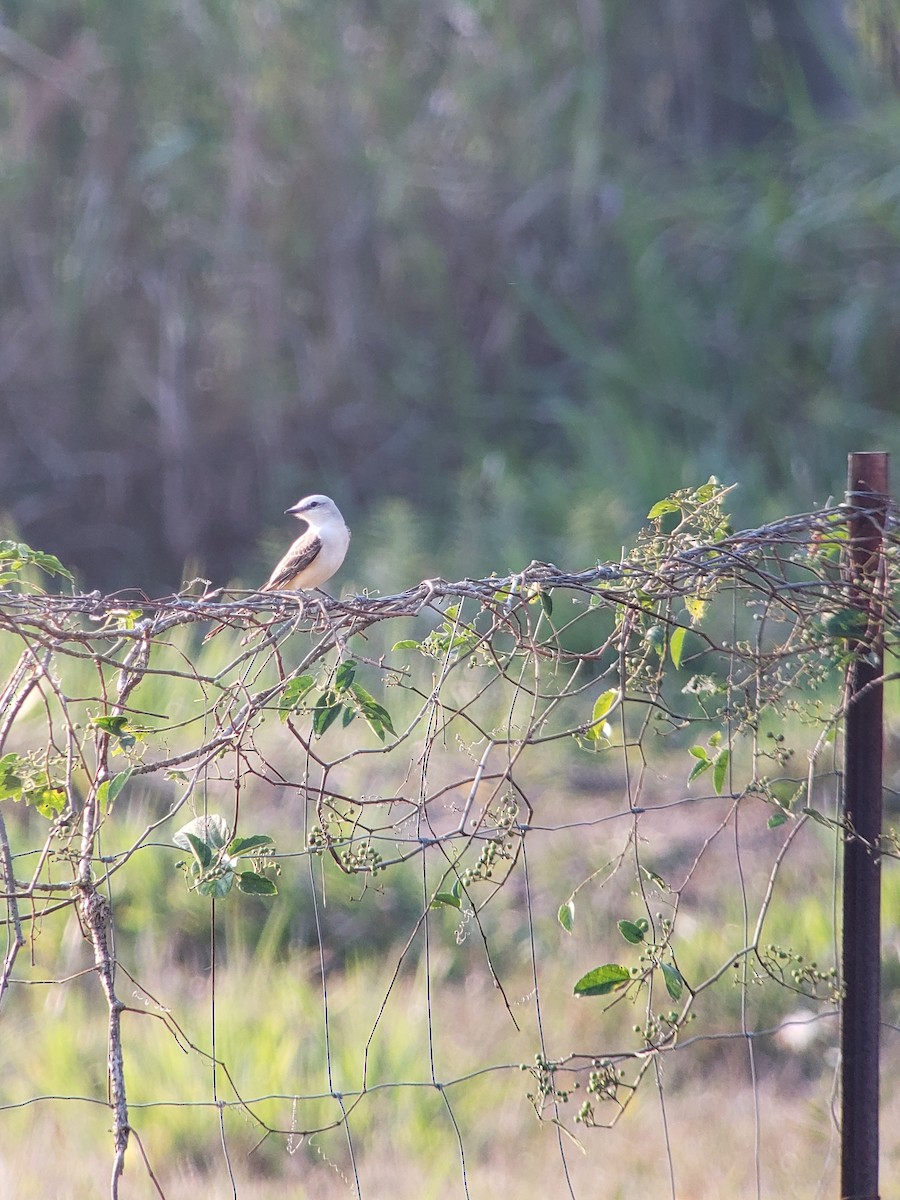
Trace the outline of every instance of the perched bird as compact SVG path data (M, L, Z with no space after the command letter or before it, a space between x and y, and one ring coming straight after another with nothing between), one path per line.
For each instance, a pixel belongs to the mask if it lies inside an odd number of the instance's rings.
M333 576L342 564L349 545L350 533L338 508L328 496L312 494L285 511L306 522L308 528L292 545L276 566L261 591L283 591L304 590L319 587Z
M307 528L291 546L273 570L268 581L258 590L266 592L308 590L319 587L331 578L341 566L349 546L350 532L336 504L327 496L316 494L304 498L285 511L306 523ZM203 639L207 641L221 631L226 625L220 624Z

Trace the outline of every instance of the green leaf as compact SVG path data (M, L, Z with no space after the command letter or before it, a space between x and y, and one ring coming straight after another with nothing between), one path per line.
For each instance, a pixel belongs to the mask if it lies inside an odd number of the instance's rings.
M305 674L289 680L283 691L278 704L278 710L281 721L285 722L293 712L297 710L302 700L313 686L315 681L312 675Z
M617 964L605 964L585 974L574 986L574 994L580 997L604 995L609 994L625 985L631 978L631 972L626 968Z
M669 650L672 663L676 670L680 668L683 652L683 648L687 630L685 626L678 626L672 630L669 642Z
M212 864L213 858L213 854L208 844L193 833L187 832L184 836L192 853L202 869L205 870Z
M245 837L235 837L228 846L226 852L230 856L234 857L249 853L264 846L269 846L273 845L273 839L267 835L258 834Z
M558 913L558 920L563 929L568 933L572 933L574 925L575 913L575 908L574 899L570 898L567 902L560 906Z
M646 878L652 882L663 891L670 891L669 887L661 875L642 865L641 869Z
M127 715L120 715L93 717L92 724L98 729L119 741L124 748L129 748L136 743L136 732L129 727L129 720Z
M684 986L684 981L680 973L673 965L666 963L660 963L667 991L673 1000L679 1000L683 992Z
M638 944L644 941L644 934L645 930L639 924L626 920L618 920L617 925L619 931L625 940L632 944Z
M421 643L420 643L414 639L401 639L393 644L392 649L394 651L402 649L410 649L421 650Z
M810 807L803 807L801 812L825 827L830 829L834 828L835 822L827 817L819 811Z
M45 787L36 789L27 793L27 799L41 816L49 820L54 819L65 808L66 800L66 793L62 788Z
M696 778L713 765L713 760L707 756L696 763L690 773L688 779L689 784L693 782Z
M230 871L222 875L204 880L199 884L197 890L199 894L217 899L223 898L231 891L235 881L235 873Z
M617 705L621 698L621 693L618 689L612 688L602 693L595 702L592 711L590 724L585 732L585 736L598 740L602 738L608 739L611 735L612 731L604 719L609 712Z
M359 684L353 684L351 690L354 697L359 705L363 716L378 737L383 741L385 736L385 730L396 736L391 717L387 709L383 706Z
M3 539L0 543L0 560L6 564L7 569L0 577L0 583L13 582L20 583L15 574L28 565L36 566L45 573L54 576L59 575L71 581L73 577L56 556L43 552L34 550L26 544Z
M107 621L117 621L119 626L127 630L133 630L139 620L143 618L144 614L142 609L138 608L130 608L132 609L113 610L107 611Z
M357 663L352 660L348 660L339 664L335 674L334 687L336 691L341 692L347 690L353 681L355 675Z
M676 502L670 499L665 499L656 503L647 514L647 519L651 520L655 520L666 514L681 511L680 505Z
M20 801L24 782L19 772L21 760L17 753L7 753L0 761L0 799L13 798Z
M713 781L715 790L717 795L721 795L726 781L730 759L730 750L724 749L716 756L713 774Z
M133 773L133 768L129 767L116 775L113 779L104 781L98 789L98 800L103 809L108 812Z
M431 904L432 907L447 906L457 909L461 909L461 900L459 896L453 894L453 892L437 892L433 898Z
M333 692L329 691L322 694L317 701L313 713L313 730L317 736L322 736L329 727L341 714L344 710L344 705L335 701Z
M786 823L788 819L788 815L784 810L779 810L770 817L767 822L767 826L770 830L776 828Z
M74 576L65 568L57 557L48 553L30 550L28 556L30 561L52 576L61 576L72 582Z
M236 880L239 890L246 894L262 895L269 896L276 895L278 890L276 884L268 878L250 870L237 873Z
M712 499L719 485L719 481L715 476L711 476L707 483L697 488L695 493L697 501L701 503L705 503Z
M684 598L685 606L691 618L692 624L696 625L702 620L705 615L709 605L708 601L700 597L691 597L689 596Z
M177 831L173 836L173 843L181 848L186 850L191 848L190 837L196 838L214 850L218 850L224 848L228 839L228 826L224 819L218 814L211 814L207 816L197 817Z

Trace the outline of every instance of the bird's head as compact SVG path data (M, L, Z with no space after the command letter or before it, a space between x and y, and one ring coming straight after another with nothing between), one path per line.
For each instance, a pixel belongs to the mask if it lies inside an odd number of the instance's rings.
M284 512L307 522L311 525L317 526L331 520L343 521L343 519L336 505L328 496L317 494L303 498Z

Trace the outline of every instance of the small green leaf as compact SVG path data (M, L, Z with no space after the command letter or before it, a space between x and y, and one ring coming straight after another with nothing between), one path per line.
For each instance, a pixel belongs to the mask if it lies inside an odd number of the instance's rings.
M235 881L235 872L229 871L222 875L203 880L196 888L199 894L217 899L224 898L233 888Z
M685 626L678 626L671 631L669 643L669 650L672 663L676 670L680 668L683 652L683 648L687 630Z
M235 837L227 847L226 854L234 857L251 852L264 846L269 846L273 845L273 839L267 835L258 834L245 837Z
M322 736L329 727L341 714L344 710L344 705L335 701L334 693L329 690L321 695L315 705L313 715L313 730L317 736Z
M671 499L665 499L656 503L647 514L647 519L651 520L655 520L666 514L681 511L679 504Z
M461 900L459 896L453 894L453 892L437 892L433 898L431 903L431 907L448 906L457 909L461 909Z
M302 700L313 686L315 681L312 675L304 674L288 681L279 700L278 707L279 716L282 722L286 721L292 713L299 707Z
M709 602L700 597L691 597L689 596L684 598L685 606L690 616L693 625L697 625L704 617L709 606Z
M276 895L278 890L276 884L268 878L250 870L237 873L236 880L239 890L246 894L262 895L269 896Z
M341 692L346 690L352 683L355 675L357 663L352 660L348 660L338 665L335 675L334 686L336 691Z
M5 754L0 761L0 799L13 798L17 800L21 799L21 793L25 783L19 773L21 769L19 755L15 753Z
M98 729L119 741L122 747L129 748L136 744L135 731L129 727L128 716L120 715L92 717L92 724Z
M40 815L48 820L52 820L62 812L66 803L66 792L60 788L47 787L37 789L28 793L27 798Z
M538 597L545 616L551 617L553 610L553 604L550 589L539 588Z
M611 729L605 721L605 717L619 702L621 698L621 693L618 689L612 688L602 693L595 702L592 711L590 724L585 732L585 736L598 740L602 738L608 739L611 735Z
M625 985L632 978L629 969L617 964L605 964L585 974L574 986L574 994L579 997L603 995L607 995Z
M51 576L59 575L71 581L73 577L56 556L43 552L34 550L26 544L8 540L0 541L0 561L4 562L7 568L0 577L0 583L15 582L22 586L15 574L30 565L35 566Z
M692 783L695 779L713 765L713 761L707 757L697 762L692 769L688 778L688 784Z
M719 481L715 476L711 476L707 483L697 488L695 495L699 503L706 503L713 498L715 492L719 485Z
M695 745L689 748L689 753L696 758L707 764L712 763L708 752L705 747Z
M393 644L392 649L394 651L404 649L410 649L421 650L421 644L414 639L401 639Z
M208 844L193 833L187 832L184 836L192 853L202 869L205 870L210 866L213 860L213 854Z
M617 925L619 931L625 940L632 944L638 944L644 941L644 934L645 930L639 924L626 920L618 920Z
M119 773L113 779L102 782L98 790L98 800L104 811L108 812L133 773L133 768L129 768Z
M386 730L394 736L396 736L391 717L387 709L360 685L353 684L351 690L354 697L360 707L363 716L378 737L383 741Z
M570 898L567 902L560 906L557 914L559 923L566 932L571 934L574 926L575 912L575 908L574 899Z
M803 807L801 812L826 828L833 829L835 823L816 809L809 807Z
M770 817L767 822L767 827L773 829L785 824L788 819L788 815L784 810L779 810Z
M717 795L721 795L726 781L730 759L730 750L724 749L716 756L713 774L713 783Z
M219 814L211 814L207 816L197 817L175 833L172 839L174 844L186 850L191 848L190 837L196 838L214 850L223 849L228 839L228 826L224 819Z
M641 869L646 878L652 882L663 891L670 891L669 887L661 875L644 866Z
M30 551L30 561L52 576L59 575L71 581L73 578L72 574L65 568L57 557L51 554L38 551Z
M666 990L673 1000L679 1000L683 992L684 986L684 981L680 973L673 965L666 963L660 964L664 978Z

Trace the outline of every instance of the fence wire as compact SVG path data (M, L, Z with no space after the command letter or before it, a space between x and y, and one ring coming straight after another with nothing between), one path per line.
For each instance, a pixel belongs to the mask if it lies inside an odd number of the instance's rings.
M215 591L202 579L161 600L136 593L49 595L16 583L16 572L55 571L56 559L4 542L7 589L0 598L0 865L8 942L0 978L0 1036L5 1054L0 1113L10 1132L0 1164L17 1196L67 1177L54 1158L30 1159L29 1136L46 1138L80 1163L69 1195L97 1195L102 1163L111 1196L126 1195L272 1195L286 1183L314 1196L490 1195L500 1185L519 1194L688 1196L826 1194L836 1165L833 1087L839 1003L838 867L847 830L841 810L840 744L847 663L882 640L891 665L896 647L896 512L890 511L883 564L871 596L847 593L848 512L838 505L735 534L728 529L725 489L712 483L661 502L622 561L570 573L546 562L490 579L430 580L395 596L279 596ZM784 1143L784 1120L812 1126L806 1157ZM891 829L872 851L896 859L899 841ZM628 1165L611 1167L608 1138L624 1153Z

